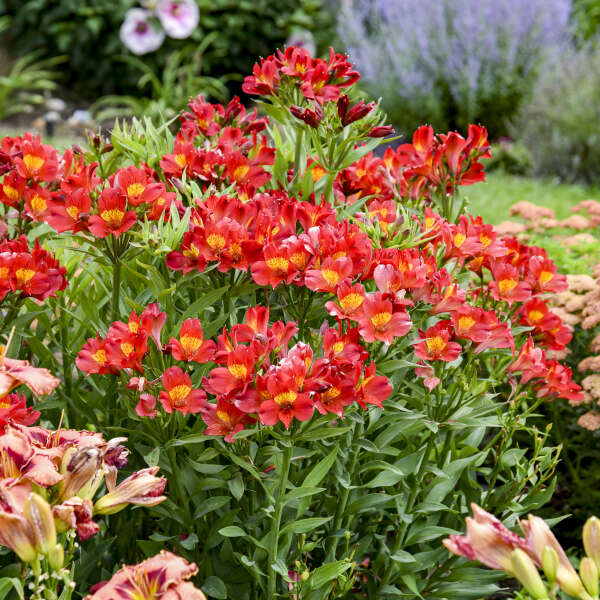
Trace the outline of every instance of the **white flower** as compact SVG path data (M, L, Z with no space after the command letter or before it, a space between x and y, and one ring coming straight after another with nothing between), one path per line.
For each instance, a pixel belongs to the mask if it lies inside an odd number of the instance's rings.
M195 0L159 0L156 9L156 13L168 36L179 39L187 38L194 30L197 26L199 21L199 11Z
M165 36L164 32L153 24L151 20L152 13L147 10L139 8L133 8L128 10L120 29L120 38L124 45L136 55L142 55L157 50L163 43Z

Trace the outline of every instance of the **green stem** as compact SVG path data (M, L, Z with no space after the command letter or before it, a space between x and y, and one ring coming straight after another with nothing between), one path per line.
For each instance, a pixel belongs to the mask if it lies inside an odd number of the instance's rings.
M304 129L302 128L297 129L295 149L294 162L294 166L292 184L292 188L295 188L297 182L299 178L300 172L300 160L302 148Z
M64 298L61 298L60 305L60 326L61 348L62 358L63 376L65 389L65 393L68 399L71 399L72 393L72 382L71 359L68 348L68 333L67 320L68 316L65 309L65 302Z
M329 171L327 175L326 185L325 192L325 199L328 204L333 204L334 200L333 193L333 186L336 175L336 171Z
M415 505L418 495L423 489L422 481L428 464L428 459L436 439L436 434L430 430L426 448L424 453L417 473L415 482L412 487L411 492L404 512L407 516ZM393 546L392 555L396 554L399 549L403 546L410 522L402 521ZM385 572L382 582L381 587L385 587L390 581L393 572L394 562L391 560Z
M167 454L171 468L173 477L174 489L177 500L177 504L185 510L188 503L185 496L176 459L175 448L171 444L167 449ZM188 517L192 517L191 512Z
M278 547L281 519L283 508L283 499L286 490L289 474L293 448L292 439L288 439L288 445L284 447L283 454L280 482L278 493L275 503L274 519L272 531L272 537L269 550L267 570L268 570L268 588L267 599L274 600L276 591L277 581L277 572L272 568L278 557Z
M119 316L120 285L121 281L121 263L118 256L113 264L112 283L113 288L112 291L112 296L111 319L113 322L117 320Z

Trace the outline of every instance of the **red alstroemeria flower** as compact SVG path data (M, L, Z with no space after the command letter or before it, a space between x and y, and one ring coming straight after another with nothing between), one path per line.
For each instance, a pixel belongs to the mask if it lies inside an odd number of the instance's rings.
M176 250L169 253L166 259L166 263L169 268L176 271L181 271L185 274L194 270L201 272L206 268L207 262L200 250L203 238L200 229L190 231L185 233L180 247L181 251Z
M17 206L23 195L26 185L26 180L18 175L14 170L6 174L0 185L0 202L6 205L13 207Z
M357 385L357 401L364 411L367 404L372 404L381 408L385 400L391 395L393 388L388 378L384 376L376 375L376 363L372 363L366 367L362 376Z
M24 395L20 395L16 393L10 393L0 398L0 431L4 429L8 423L15 423L28 426L33 424L40 418L40 412L26 405L26 399Z
M527 266L528 270L528 280L531 284L534 292L546 292L559 293L564 291L569 287L565 276L557 272L557 268L553 261L542 256L534 256L529 261Z
M307 270L305 274L305 284L310 290L314 291L336 293L339 283L350 277L353 270L353 264L350 258L344 257L336 259L328 257L321 264L319 268Z
M313 68L303 75L303 82L301 86L302 94L308 99L314 100L322 104L329 101L336 101L340 95L340 88L335 85L328 85L331 76L326 62L320 59L316 59L316 63Z
M142 312L139 319L139 325L144 332L152 339L159 350L162 349L161 339L160 338L162 329L166 321L167 317L166 312L161 312L157 303L151 303Z
M54 202L51 204L47 214L44 219L45 222L60 233L67 231L71 231L75 232L87 230L87 222L91 209L91 200L88 192L84 188L79 188L68 194L64 203Z
M28 216L35 222L43 221L48 213L52 203L53 194L48 190L38 185L34 185L25 189L23 194L25 201L25 210Z
M311 418L314 411L314 405L309 395L299 391L294 376L282 368L278 374L267 377L266 385L271 398L261 403L259 411L259 419L262 424L273 426L281 421L287 430L295 417L299 421L305 421Z
M111 364L108 358L106 344L104 340L99 335L95 338L89 338L77 355L76 362L77 368L89 375L96 373L101 375L108 373L115 374L119 372L118 368Z
M468 305L464 305L463 307L451 313L451 319L454 330L455 337L458 339L466 339L475 342L481 342L489 338L491 334L491 328L486 317L485 311L481 308Z
M22 144L22 157L14 157L14 163L17 171L20 176L26 179L31 179L41 182L49 182L56 179L58 171L58 153L52 146L41 143L40 135L36 137L24 140Z
M253 351L249 347L243 346L238 346L231 351L227 356L227 367L218 367L214 369L209 373L209 377L203 380L203 385L205 389L216 396L227 395L235 391L244 391L252 379L254 374L254 368L256 361L256 357Z
M179 367L171 367L164 372L161 379L164 390L159 393L159 400L167 413L171 413L175 410L184 414L196 414L206 405L206 393L202 390L196 389L192 389L192 384L190 376L182 371Z
M365 298L365 289L363 285L359 283L352 285L350 279L340 283L337 289L337 298L339 305L332 301L328 301L325 306L330 315L334 316L340 319L350 319L354 321L358 321L362 314L362 308Z
M326 389L316 392L314 398L314 405L318 412L323 415L329 413L333 413L342 419L344 407L348 406L357 399L357 393L352 380L346 376L342 377L328 377L324 383L326 384Z
M415 345L415 355L419 358L426 360L439 360L449 362L456 360L462 351L461 344L451 341L452 335L451 324L450 320L444 320L427 329L427 331L419 330L419 339L422 340Z
M280 75L278 68L273 57L266 59L261 59L261 65L255 63L253 67L253 75L245 77L242 89L245 93L252 95L275 95L279 83Z
M188 361L200 363L205 363L213 360L214 355L216 348L215 342L211 340L204 340L201 323L199 319L188 319L182 323L179 335L179 339L173 338L170 339L169 347L173 356L177 360Z
M197 573L197 566L193 563L189 563L182 558L163 550L161 553L137 565L122 567L109 581L104 583L91 594L86 596L84 600L114 600L118 599L129 600L154 600L160 598L167 600L206 600L206 596L191 583L186 581Z
M555 360L550 361L546 361L547 372L541 380L537 389L537 395L541 398L553 398L555 397L567 399L570 404L580 404L583 400L583 395L580 386L572 380L572 373L570 369Z
M358 320L359 331L361 335L366 342L372 342L378 340L390 345L396 337L400 337L407 334L410 330L412 325L411 319L405 310L398 310L394 312L395 308L391 300L387 299L385 295L380 292L367 295L361 307L361 316Z
M135 211L126 211L127 199L119 190L112 188L106 188L102 192L98 201L98 213L91 216L89 220L89 230L95 237L104 238L112 234L116 237L130 229L135 223L137 219Z
M535 327L537 334L541 331L547 331L558 330L562 324L561 320L557 315L552 312L544 301L536 297L529 299L519 310L520 317L518 322L524 325Z
M533 338L530 336L525 344L521 347L517 359L508 368L509 372L521 371L521 383L525 384L533 378L544 378L548 370L546 363L545 355L544 351L540 348L535 347Z
M173 154L164 155L160 160L159 164L166 176L180 178L184 171L190 172L197 161L198 157L193 142L183 136L181 131L175 139Z
M493 298L496 300L505 300L510 306L515 302L525 302L531 297L532 293L531 287L529 283L525 281L520 281L519 271L511 265L506 263L497 263L491 267L494 280L489 283L489 288Z
M151 394L141 393L139 401L135 408L137 415L141 417L148 417L152 419L156 417L157 413L156 406L156 397Z
M277 245L269 242L264 248L264 260L255 262L251 267L252 278L258 285L276 287L283 282L290 284L297 274L297 269L293 262L290 260L288 247L284 245Z
M229 443L234 443L235 434L244 429L246 425L254 423L256 420L240 410L232 404L222 399L218 399L217 405L207 403L201 411L202 417L207 426L204 435L224 436L224 440Z
M113 185L117 189L126 197L128 204L135 207L143 203L150 205L154 203L156 199L166 192L163 184L159 182L155 182L152 177L152 172L148 167L139 169L133 166L127 168L118 170L113 177Z

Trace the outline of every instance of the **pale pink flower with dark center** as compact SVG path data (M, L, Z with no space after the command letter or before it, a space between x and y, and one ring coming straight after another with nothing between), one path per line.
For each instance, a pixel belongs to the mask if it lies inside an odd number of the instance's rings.
M195 0L160 0L155 11L168 36L178 39L188 38L197 26L199 21L199 11Z
M151 20L152 14L150 11L140 8L133 8L128 10L120 29L120 38L124 45L136 55L143 55L157 50L163 43L165 36L164 31L155 25Z

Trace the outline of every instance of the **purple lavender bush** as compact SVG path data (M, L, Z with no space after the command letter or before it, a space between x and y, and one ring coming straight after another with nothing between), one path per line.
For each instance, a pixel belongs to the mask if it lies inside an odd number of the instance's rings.
M463 129L471 122L481 122L489 127L492 136L504 133L506 120L514 115L523 99L529 93L546 56L560 49L569 40L568 26L572 0L411 0L341 0L338 24L338 34L363 77L364 84L371 95L384 97L384 107L399 130L407 133L420 123L428 122L441 129Z

